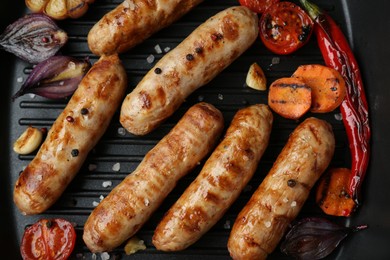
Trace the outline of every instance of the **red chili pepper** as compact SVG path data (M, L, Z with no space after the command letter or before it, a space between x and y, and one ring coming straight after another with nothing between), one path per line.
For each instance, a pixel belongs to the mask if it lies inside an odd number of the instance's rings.
M368 106L359 67L349 44L340 28L330 16L326 14L314 4L306 0L299 0L315 23L315 31L318 43L326 65L335 69L340 72L346 82L347 90L347 95L340 107L349 142L351 154L351 177L348 190L358 205L358 199L363 180L365 176L369 161L370 153L370 128L368 110Z

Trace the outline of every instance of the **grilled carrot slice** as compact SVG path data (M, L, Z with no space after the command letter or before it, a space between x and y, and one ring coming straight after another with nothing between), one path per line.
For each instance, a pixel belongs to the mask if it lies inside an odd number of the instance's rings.
M331 112L339 106L343 100L346 94L346 87L345 82L339 72L332 68L323 65L315 64L310 65L303 65L299 66L292 76L301 78L312 90L312 99L311 112L318 113L324 113Z
M338 216L343 216L347 217L355 210L356 204L349 194L348 189L349 182L351 175L351 171L346 168L333 168L328 171L320 180L317 188L316 195L316 202L325 213L329 215Z
M311 105L312 98L311 91L310 87L302 80L295 77L289 78L281 78L275 81L270 85L268 99L268 104L271 108L273 110L280 115L286 118L293 119L298 119L310 109Z

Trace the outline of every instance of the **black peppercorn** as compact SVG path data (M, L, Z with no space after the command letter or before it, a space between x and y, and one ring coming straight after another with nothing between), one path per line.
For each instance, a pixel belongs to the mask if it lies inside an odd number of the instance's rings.
M46 222L46 226L49 230L51 228L53 224L51 220L49 220Z
M77 149L73 149L71 152L72 157L77 157L79 153L79 150Z
M186 57L187 60L190 61L194 60L194 56L191 54L187 54Z
M161 68L155 68L154 72L157 74L161 74L162 72Z
M82 115L85 115L89 113L88 109L86 108L82 108L80 112Z
M296 186L296 181L292 179L291 179L287 181L287 185L290 187L292 187Z
M201 47L196 47L195 50L195 52L199 54L203 52L203 48Z

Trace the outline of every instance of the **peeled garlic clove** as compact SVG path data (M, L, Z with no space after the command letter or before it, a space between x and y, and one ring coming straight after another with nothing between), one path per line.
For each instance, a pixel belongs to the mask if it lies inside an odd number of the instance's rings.
M68 16L71 18L76 18L80 17L86 13L88 9L89 6L88 5L85 1L86 0L67 0Z
M21 88L12 98L14 100L18 97L28 93L33 93L47 98L56 99L63 98L71 95L76 89L78 85L91 66L91 65L88 59L80 60L66 56L54 56L40 63L34 68L24 84L23 84Z
M40 145L42 141L43 137L42 131L36 128L29 126L16 141L13 146L13 150L17 153L22 155L29 154L36 150Z
M48 2L44 11L47 15L55 19L60 20L67 18L67 9L66 0L52 0Z
M263 71L260 66L256 63L254 63L250 66L246 79L246 84L247 86L257 90L266 90L266 78Z
M145 250L146 248L146 247L143 240L140 240L138 237L134 236L128 240L124 248L126 255L130 255L135 253L140 250Z
M26 0L25 2L27 7L33 12L42 12L44 9L49 0Z
M62 46L67 42L68 38L66 32L62 30L56 25L54 21L44 14L28 14L8 26L2 35L0 35L0 46L5 50L14 54L20 58L34 64L41 62L55 55Z

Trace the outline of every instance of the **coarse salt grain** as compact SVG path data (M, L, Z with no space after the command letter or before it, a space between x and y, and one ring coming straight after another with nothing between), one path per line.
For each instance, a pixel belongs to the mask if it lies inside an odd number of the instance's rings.
M146 59L149 64L153 63L155 59L154 54L153 56L152 54L148 56L147 59Z
M296 207L297 203L298 202L294 201L291 203L291 207Z
M219 100L223 100L224 99L223 94L218 94L218 98Z
M110 255L106 252L104 252L100 254L100 256L102 260L106 260L110 259Z
M37 96L35 94L31 93L30 92L29 96L32 100L33 99Z
M335 114L334 115L335 119L339 121L340 121L344 118L342 118L342 114L341 113L337 113Z
M97 255L94 253L92 253L91 258L92 260L96 260L97 259Z
M169 47L165 47L164 50L165 53L169 52L171 48Z
M150 202L146 197L144 200L144 204L145 206L149 206Z
M269 221L265 222L264 224L267 228L271 227L271 222Z
M94 202L93 200L92 205L95 207L99 205L99 202L95 201Z
M102 184L103 187L106 188L112 186L112 181L104 181Z
M116 163L112 166L112 170L116 172L120 171L120 163Z
M42 181L43 177L42 175L37 175L36 179L39 181Z
M118 134L122 136L125 136L126 135L126 131L123 127L119 127L117 131Z
M23 77L18 77L17 80L18 83L22 83L23 81Z
M101 194L99 198L100 200L101 202L104 198L103 194L102 196Z
M283 198L283 202L286 203L289 201L288 198Z
M280 57L273 57L271 61L271 64L274 65L281 63L280 62Z
M224 224L224 229L230 229L231 228L231 224L230 220L226 220Z
M159 44L157 44L157 46L156 44L154 48L157 54L161 54L162 52L162 50Z

